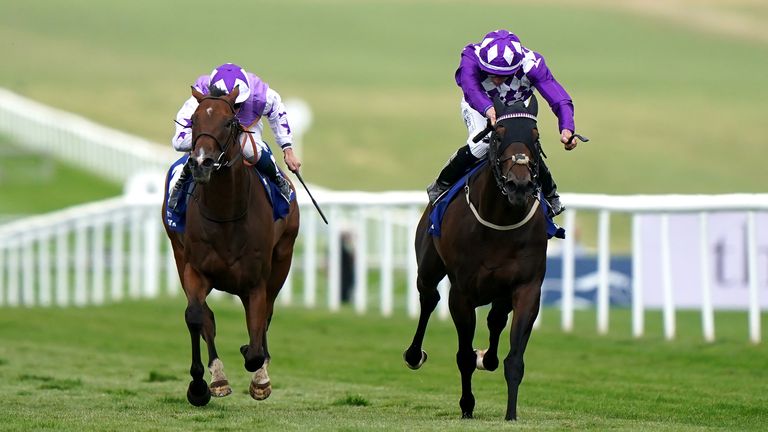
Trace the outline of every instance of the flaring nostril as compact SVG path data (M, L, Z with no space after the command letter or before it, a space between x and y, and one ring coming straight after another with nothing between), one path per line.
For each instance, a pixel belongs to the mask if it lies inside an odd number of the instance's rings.
M213 159L205 159L202 164L202 166L208 168L208 167L212 167L214 163Z

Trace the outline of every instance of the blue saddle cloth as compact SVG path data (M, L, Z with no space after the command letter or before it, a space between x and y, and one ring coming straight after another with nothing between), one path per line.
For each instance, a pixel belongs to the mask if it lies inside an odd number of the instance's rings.
M165 224L172 230L178 232L183 233L185 229L186 213L189 199L194 188L194 181L190 175L186 180L182 190L182 196L175 210L170 209L166 204ZM290 209L290 202L295 200L295 192L291 191L290 201L286 201L286 199L281 195L278 187L262 174L253 168L259 177L270 201L272 207L274 221L286 216ZM185 154L170 166L165 185L169 198L172 183L180 174L181 171L189 156Z
M442 220L450 202L463 190L468 178L487 165L487 161L483 161L475 166L465 175L460 179L445 193L438 199L429 215L430 223L429 233L437 237L441 236L441 226ZM546 220L547 234L548 238L557 237L555 238L565 239L565 230L557 225L549 215L549 203L540 196L541 208Z

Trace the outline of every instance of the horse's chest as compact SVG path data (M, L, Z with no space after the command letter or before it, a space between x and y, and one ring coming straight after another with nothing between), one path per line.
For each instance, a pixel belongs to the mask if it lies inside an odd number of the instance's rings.
M190 262L202 273L209 277L217 288L222 289L227 286L251 285L263 277L265 269L266 253L254 245L243 240L235 239L233 241L213 243L202 241L190 246L191 253Z

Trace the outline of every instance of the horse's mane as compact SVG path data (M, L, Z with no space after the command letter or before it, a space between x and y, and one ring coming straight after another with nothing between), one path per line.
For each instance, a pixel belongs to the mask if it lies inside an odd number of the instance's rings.
M209 96L214 97L219 97L226 96L227 92L216 86L212 84L208 87L209 92Z

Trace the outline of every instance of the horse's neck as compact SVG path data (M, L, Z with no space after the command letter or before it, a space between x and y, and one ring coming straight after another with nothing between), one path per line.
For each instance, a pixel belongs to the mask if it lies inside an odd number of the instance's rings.
M516 206L510 203L506 196L502 194L493 175L492 170L489 168L481 170L470 190L477 191L471 195L479 212L483 217L494 221L498 224L506 222L514 223L524 218L530 209L530 199L523 200L521 205Z
M201 203L210 211L215 211L216 215L223 217L234 212L242 211L248 203L249 181L253 180L246 177L249 175L246 168L239 163L236 164L226 169L217 175L212 175L210 182L202 188L200 198Z

